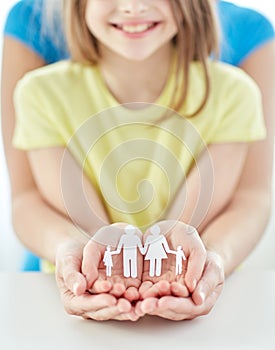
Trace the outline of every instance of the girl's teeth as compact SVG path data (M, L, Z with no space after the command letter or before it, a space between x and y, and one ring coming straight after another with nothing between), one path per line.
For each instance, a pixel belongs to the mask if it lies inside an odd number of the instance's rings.
M152 27L152 23L151 25L147 24L140 24L138 25L124 25L122 26L122 30L129 33L140 33L145 31Z

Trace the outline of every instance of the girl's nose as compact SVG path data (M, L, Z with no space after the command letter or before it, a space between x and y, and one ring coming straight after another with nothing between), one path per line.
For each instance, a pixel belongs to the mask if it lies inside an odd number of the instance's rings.
M134 16L142 14L147 11L148 7L148 0L121 0L121 4L120 7L121 11L128 15Z

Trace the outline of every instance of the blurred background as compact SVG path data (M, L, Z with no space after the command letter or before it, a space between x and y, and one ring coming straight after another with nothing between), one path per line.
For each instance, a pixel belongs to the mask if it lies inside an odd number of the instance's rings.
M2 141L0 143L0 271L9 271L11 272L18 271L22 260L23 248L17 239L13 231L11 223L10 202L10 192L3 150ZM275 212L273 211L270 222L262 241L244 263L245 266L253 268L270 268L275 269ZM232 0L231 2L256 9L264 14L275 23L275 19L274 2L269 0ZM1 33L0 40L0 54L2 47L2 32L6 16L10 7L18 0L6 0L0 2L0 29ZM275 176L274 178L274 188L275 186ZM1 54L0 56L0 64L1 62Z

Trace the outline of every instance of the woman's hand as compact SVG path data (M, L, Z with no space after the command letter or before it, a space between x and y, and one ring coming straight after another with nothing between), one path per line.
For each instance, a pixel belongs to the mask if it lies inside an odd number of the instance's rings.
M112 289L112 284L108 281L100 285L101 294L93 295L88 291L88 283L85 277L81 271L83 252L83 245L74 240L73 241L69 241L59 246L56 256L56 279L57 283L65 310L70 314L80 316L87 319L103 320L116 319L122 320L125 319L137 319L137 316L133 317L132 314L128 315L131 310L131 304L125 300L119 300L113 295L108 292ZM90 260L91 266L95 268L96 258Z
M204 245L195 228L179 221L171 220L166 220L157 223L160 229L160 234L165 237L171 251L174 251L174 254L166 250L168 258L162 260L162 274L158 277L150 277L149 272L150 266L150 261L145 261L144 264L142 280L143 282L140 288L140 292L142 299L150 297L161 297L167 295L172 295L180 297L186 297L195 290L197 283L200 279L205 266L206 256L206 251ZM178 246L182 246L186 259L186 260L182 262L182 274L177 276L175 272L176 266L176 257L175 252ZM150 233L148 229L144 236L145 241Z
M224 272L222 260L217 253L207 251L207 257L203 273L201 279L199 280L195 289L190 297L176 297L172 295L168 295L160 297L149 297L137 303L136 308L136 312L140 317L146 314L154 315L171 320L177 320L192 319L196 317L208 314L215 304L222 290L224 282Z

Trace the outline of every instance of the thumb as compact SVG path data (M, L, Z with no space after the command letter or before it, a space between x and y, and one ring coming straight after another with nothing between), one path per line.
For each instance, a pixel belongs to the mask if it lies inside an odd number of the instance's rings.
M188 259L187 271L185 277L185 281L186 285L191 293L194 291L196 287L199 280L200 280L205 267L206 260L207 254L206 255L206 251L203 247L200 249L195 249L191 251L189 256Z
M83 253L82 270L83 274L86 278L87 283L88 285L88 289L90 289L91 288L98 277L98 268L100 264L102 257L102 253L101 251L102 247L99 247L97 243L93 242L93 240L90 240L85 247Z
M87 289L87 283L85 278L81 272L82 254L77 251L78 250L73 251L71 249L68 253L64 252L62 256L58 256L56 262L57 272L56 270L57 279L63 281L63 289L69 290L73 293L78 296L84 294Z

